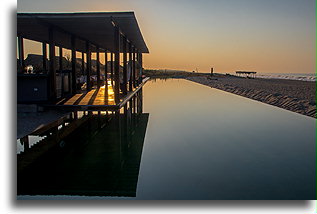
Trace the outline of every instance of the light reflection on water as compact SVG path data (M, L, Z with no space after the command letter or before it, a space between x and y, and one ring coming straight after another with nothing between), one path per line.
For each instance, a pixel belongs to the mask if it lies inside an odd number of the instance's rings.
M315 119L287 111L282 109L188 81L175 79L164 81L160 80L148 82L143 89L144 112L148 112L150 116L145 136L136 192L136 197L126 199L315 199ZM88 195L81 198L91 199ZM69 199L68 195L65 199Z

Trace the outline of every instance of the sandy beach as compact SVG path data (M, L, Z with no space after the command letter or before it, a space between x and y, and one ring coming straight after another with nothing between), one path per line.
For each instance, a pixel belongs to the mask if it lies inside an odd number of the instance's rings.
M255 100L279 107L288 110L312 117L316 118L316 102L315 97L316 87L315 82L292 80L270 79L249 79L232 76L218 75L212 78L204 76L197 76L187 77L186 79L208 86L232 93Z

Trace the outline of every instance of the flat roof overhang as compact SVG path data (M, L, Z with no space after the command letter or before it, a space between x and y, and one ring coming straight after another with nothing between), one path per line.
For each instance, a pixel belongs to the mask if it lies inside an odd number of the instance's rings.
M89 41L93 45L91 51L95 51L97 46L101 49L113 52L116 50L114 40L114 24L119 27L121 34L126 37L129 42L136 48L138 53L149 53L149 51L144 40L136 19L134 12L95 12L91 13L17 13L17 35L27 39L49 43L49 31L50 27L53 27L55 44L64 48L71 49L71 38L73 35L76 39L76 43L75 47L76 51L86 52L86 41ZM122 47L121 45L120 51L122 51Z

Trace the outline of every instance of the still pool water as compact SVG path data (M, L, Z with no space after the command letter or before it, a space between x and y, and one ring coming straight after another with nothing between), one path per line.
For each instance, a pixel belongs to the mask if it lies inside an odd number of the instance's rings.
M144 111L150 113L149 122L145 138L137 191L137 198L144 199L295 199L315 199L315 119L294 113L275 107L185 80L168 80L148 83L144 89Z
M154 80L147 83L143 90L143 112L149 113L140 163L135 197L110 197L110 199L307 199L316 199L315 134L316 125L315 119L235 95L185 80ZM95 197L81 196L50 196L47 198L81 198L94 199ZM19 196L20 200L31 196ZM109 197L97 197L99 199L109 199Z

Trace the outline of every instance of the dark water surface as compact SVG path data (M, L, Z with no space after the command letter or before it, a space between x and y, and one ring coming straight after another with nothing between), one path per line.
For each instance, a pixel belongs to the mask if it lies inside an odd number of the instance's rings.
M225 92L184 80L167 80L148 83L144 89L144 111L151 113L145 139L136 198L145 199L315 199L315 119Z
M124 163L119 170L114 167L118 156L111 158L108 148L118 153L113 145L103 146L93 146L107 141L101 132L97 132L97 141L93 141L70 153L59 163L62 168L52 166L54 172L62 173L49 181L53 182L58 178L60 183L55 183L52 187L66 185L64 191L48 191L46 195L81 195L81 197L73 196L56 196L47 198L80 198L95 199L88 195L111 196L131 196L129 197L109 197L116 199L292 199L315 199L315 127L315 119L205 86L185 80L149 81L143 89L143 112L148 113L144 116L141 131L137 136L133 149L126 149L126 158ZM71 179L74 173L79 177L74 185ZM73 188L73 192L65 191L70 183ZM108 173L99 173L104 166ZM21 200L31 196L19 196ZM74 172L66 172L74 167ZM120 178L111 176L115 174ZM108 182L113 182L112 186ZM96 194L98 188L100 192Z

